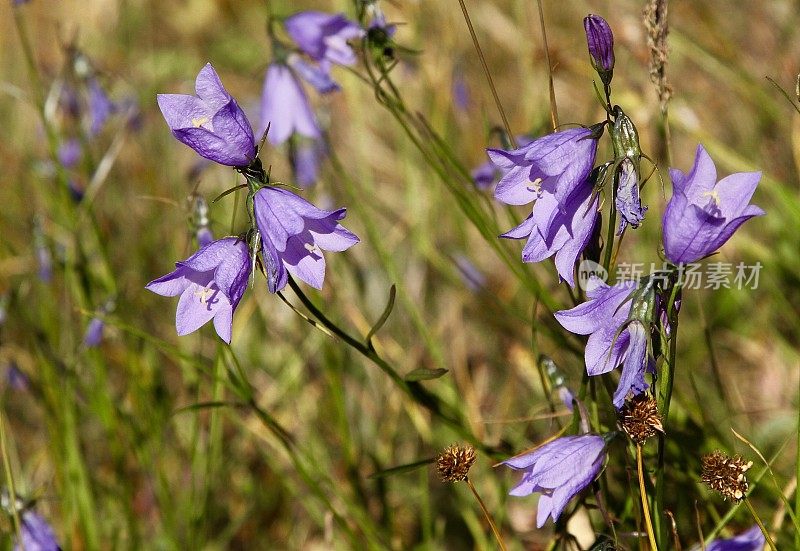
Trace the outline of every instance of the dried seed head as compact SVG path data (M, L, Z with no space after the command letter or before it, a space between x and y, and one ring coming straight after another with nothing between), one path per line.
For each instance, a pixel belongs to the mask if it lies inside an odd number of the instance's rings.
M727 500L740 501L744 498L748 488L748 482L744 473L753 465L752 461L747 461L738 455L731 457L720 451L714 451L713 453L703 456L701 480L710 488L718 492Z
M647 42L650 53L650 79L655 85L662 111L666 110L667 103L672 94L672 89L666 78L666 68L668 57L667 36L669 31L667 17L667 0L648 0L643 13L645 26L647 33Z
M469 470L476 459L475 450L470 446L465 446L451 445L444 450L437 458L437 469L440 476L444 482L454 482L466 480Z
M664 431L655 399L646 395L642 394L627 401L619 413L619 424L622 429L631 439L635 443L640 445L653 436L658 432L664 433Z

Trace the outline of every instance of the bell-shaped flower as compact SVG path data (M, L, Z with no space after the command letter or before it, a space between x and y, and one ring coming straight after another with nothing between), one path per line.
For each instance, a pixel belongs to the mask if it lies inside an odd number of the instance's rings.
M533 207L532 212L519 226L505 233L500 237L516 239L528 239L521 255L523 261L530 263L539 262L555 255L555 264L560 277L574 287L574 267L578 258L589 243L598 216L599 196L593 194L593 189L590 181L586 181L564 204L560 204L555 194L543 191Z
M326 154L326 148L323 140L309 140L301 139L291 147L291 164L296 184L303 189L313 186L317 182L320 165Z
M571 309L554 313L558 322L570 332L581 335L589 335L585 350L585 363L588 375L594 376L609 372L623 363L623 369L619 384L613 398L614 407L620 408L629 394L638 395L648 388L644 378L645 373L653 369L648 349L649 327L642 319L631 319L635 300L633 295L637 287L637 281L627 281L609 286L593 275L589 280L586 291L587 301Z
M274 145L280 145L295 132L308 138L317 139L321 137L321 131L302 86L288 66L280 63L273 63L268 67L263 88L261 102L261 128L263 132L269 124L268 140Z
M621 162L619 166L619 178L616 193L615 203L620 219L617 235L621 235L626 226L629 225L635 229L640 225L644 218L647 207L641 204L638 176L635 166L631 158L625 157Z
M751 528L731 538L723 539L715 539L705 546L705 551L763 551L766 542L764 536L758 525L753 525ZM702 546L694 546L691 551L699 551Z
M556 522L570 500L595 480L602 468L605 460L605 441L601 436L589 434L558 438L530 452L519 455L503 462L507 466L524 472L521 480L509 493L513 496L526 496L532 493L540 493L537 517L537 527L541 528L550 516Z
M58 543L52 529L43 517L34 511L28 510L21 514L20 522L21 542L16 542L14 546L14 551L24 549L27 551L62 551Z
M248 166L255 158L256 146L252 128L244 112L223 86L216 72L209 62L199 73L196 79L196 96L181 94L158 94L158 103L164 117L173 134L176 138L196 151L199 155L223 165L238 167Z
M340 90L340 86L331 77L329 68L324 67L320 65L308 62L299 54L293 53L288 56L287 63L295 73L297 75L313 87L321 94L328 94Z
M346 209L342 208L334 211L322 210L288 190L269 186L260 189L255 193L254 204L256 224L261 235L262 251L267 277L269 291L274 293L281 290L288 281L288 273L317 289L322 289L325 273L325 260L321 250L340 252L359 242L359 238L338 223L346 216Z
M584 26L588 48L593 65L602 79L604 83L608 84L611 80L611 74L615 63L613 34L607 21L600 16L591 14L584 18Z
M146 289L163 296L180 296L176 313L176 327L178 335L185 335L196 330L213 318L216 332L228 344L231 340L233 314L246 289L251 269L251 261L247 244L235 237L228 237L213 242L199 250L187 259L176 263L176 270L147 284Z
M348 40L360 38L364 35L364 30L356 23L349 20L342 14L333 14L316 11L305 11L296 14L286 19L284 25L287 32L301 50L317 61L327 64L351 65L356 62L356 54L347 42Z
M731 174L718 182L715 164L702 145L698 145L694 165L691 172L687 175L676 169L669 169L673 185L673 195L668 204L663 217L663 237L665 256L672 264L692 263L709 255L721 247L743 223L755 216L764 215L763 209L749 203L761 177L761 172L739 173Z
M536 200L545 192L552 193L560 204L565 203L577 188L586 182L593 168L597 147L597 136L593 129L580 127L556 132L537 139L515 150L487 149L491 161L504 173L495 191L495 198L504 203L512 205L524 205Z

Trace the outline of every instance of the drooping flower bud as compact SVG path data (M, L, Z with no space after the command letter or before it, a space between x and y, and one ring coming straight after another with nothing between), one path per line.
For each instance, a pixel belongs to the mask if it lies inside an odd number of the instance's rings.
M638 132L633 122L622 110L618 105L613 108L614 123L609 130L615 155L618 158L627 157L638 161L641 155Z
M629 225L634 229L638 228L644 217L647 207L642 205L639 190L639 184L638 175L635 164L630 158L625 157L619 166L618 178L615 199L616 208L620 216L620 222L617 235L621 235L626 226Z
M613 46L613 35L609 25L605 19L597 15L591 14L584 18L584 25L591 62L604 84L608 86L612 79L615 60Z

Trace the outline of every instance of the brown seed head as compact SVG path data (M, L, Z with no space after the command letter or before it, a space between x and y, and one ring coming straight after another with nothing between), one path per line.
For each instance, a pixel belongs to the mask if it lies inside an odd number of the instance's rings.
M747 461L738 455L731 457L720 451L714 451L713 453L703 456L701 479L708 487L720 493L725 500L740 501L744 498L748 488L748 482L744 473L753 465L752 461Z
M470 446L465 446L451 445L444 450L437 458L437 469L441 479L445 482L454 482L466 480L469 470L476 459L475 450Z
M619 424L622 429L631 439L635 443L640 445L658 432L664 433L664 431L655 399L646 395L640 395L627 401L619 413Z

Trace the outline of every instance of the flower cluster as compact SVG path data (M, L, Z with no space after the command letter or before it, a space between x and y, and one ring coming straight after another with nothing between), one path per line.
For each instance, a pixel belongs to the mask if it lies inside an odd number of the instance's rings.
M249 241L238 237L227 237L206 243L186 260L176 263L175 270L149 283L145 288L163 296L180 296L176 314L176 328L179 335L191 333L212 319L217 333L226 343L231 341L233 314L246 290L256 258L260 253L270 292L279 292L286 286L290 274L318 289L322 288L325 272L325 260L321 250L344 251L360 240L339 223L345 216L345 209L330 211L320 209L290 191L270 185L259 159L252 128L244 112L223 86L211 64L207 64L198 74L195 85L196 95L160 94L158 102L167 123L175 137L204 157L220 164L234 167L246 177L250 190L248 203L252 205L251 234L255 239Z

